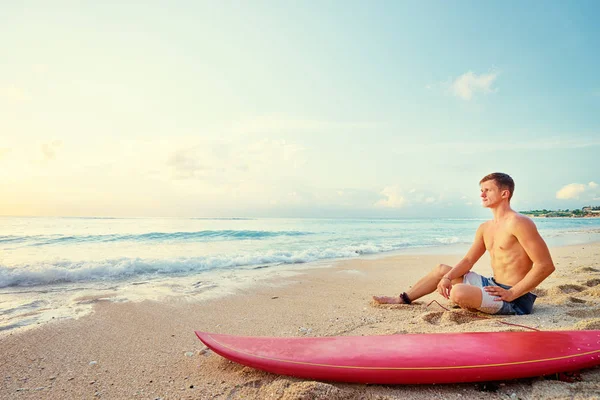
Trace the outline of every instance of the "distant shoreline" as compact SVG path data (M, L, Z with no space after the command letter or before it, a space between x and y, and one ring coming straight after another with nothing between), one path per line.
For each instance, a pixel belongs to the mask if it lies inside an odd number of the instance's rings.
M579 219L590 218L600 218L600 215L595 215L575 216L577 215L569 216L558 216L542 215L538 215L530 214L523 212L520 213L531 218L540 218L538 219L551 218Z
M550 210L545 209L541 209L525 211L520 211L521 214L529 216L535 218L600 218L600 207L594 207L588 206L580 209Z

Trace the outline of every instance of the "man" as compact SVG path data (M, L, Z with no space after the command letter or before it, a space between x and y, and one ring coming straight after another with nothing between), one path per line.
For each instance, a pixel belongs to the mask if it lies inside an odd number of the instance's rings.
M464 258L453 267L441 264L420 280L409 290L398 297L378 296L372 297L376 302L386 304L409 304L413 301L436 290L443 296L462 308L479 310L491 314L514 314L521 315L531 313L536 296L530 292L555 270L548 248L531 219L512 210L510 206L510 200L514 191L514 181L509 175L502 173L493 173L484 177L480 182L482 204L493 212L493 219L480 225L476 233L474 243ZM487 278L470 271L486 250L490 253L493 278Z

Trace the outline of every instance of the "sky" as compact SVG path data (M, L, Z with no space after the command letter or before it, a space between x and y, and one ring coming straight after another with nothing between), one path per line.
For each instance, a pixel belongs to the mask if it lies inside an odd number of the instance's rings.
M517 183L511 204L516 210L581 208L600 205L600 8L598 1L461 2L429 1L247 1L56 1L2 2L0 10L0 216L247 217L488 217L479 200L479 179L492 172L508 172Z

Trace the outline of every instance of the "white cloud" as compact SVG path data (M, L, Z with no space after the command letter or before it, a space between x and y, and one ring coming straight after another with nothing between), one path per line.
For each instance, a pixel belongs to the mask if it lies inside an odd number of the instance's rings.
M387 186L379 193L386 198L379 201L374 205L378 207L393 208L400 208L406 204L406 200L398 186Z
M556 198L565 200L570 199L576 199L589 200L597 201L600 193L599 189L600 185L593 181L591 181L587 184L573 183L566 185L559 190L556 194Z
M220 186L226 183L253 182L265 182L299 168L306 162L302 156L303 148L293 143L281 140L264 139L252 142L236 140L205 139L193 145L182 147L170 153L166 163L172 173L172 178L176 180L189 179L196 179L214 183Z
M412 189L406 192L401 190L399 185L391 185L384 188L378 195L385 197L375 203L375 207L399 208L409 206L415 206L420 204L429 205L438 203L442 198L436 194L426 191L417 191L416 189Z
M470 71L456 78L450 85L451 93L458 97L468 101L472 99L475 94L482 93L486 94L494 92L498 89L491 88L499 73L495 71L490 73L478 75Z
M576 183L572 183L565 186L559 190L556 194L556 199L578 199L580 195L586 191L586 185Z

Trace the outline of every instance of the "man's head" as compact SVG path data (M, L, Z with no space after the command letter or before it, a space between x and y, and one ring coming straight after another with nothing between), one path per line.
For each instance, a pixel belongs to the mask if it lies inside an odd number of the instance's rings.
M513 179L508 174L496 172L485 176L481 179L480 184L482 192L482 197L484 201L484 206L490 207L493 204L486 204L489 195L489 200L493 202L500 201L505 198L509 203L514 191L514 187L515 185Z

